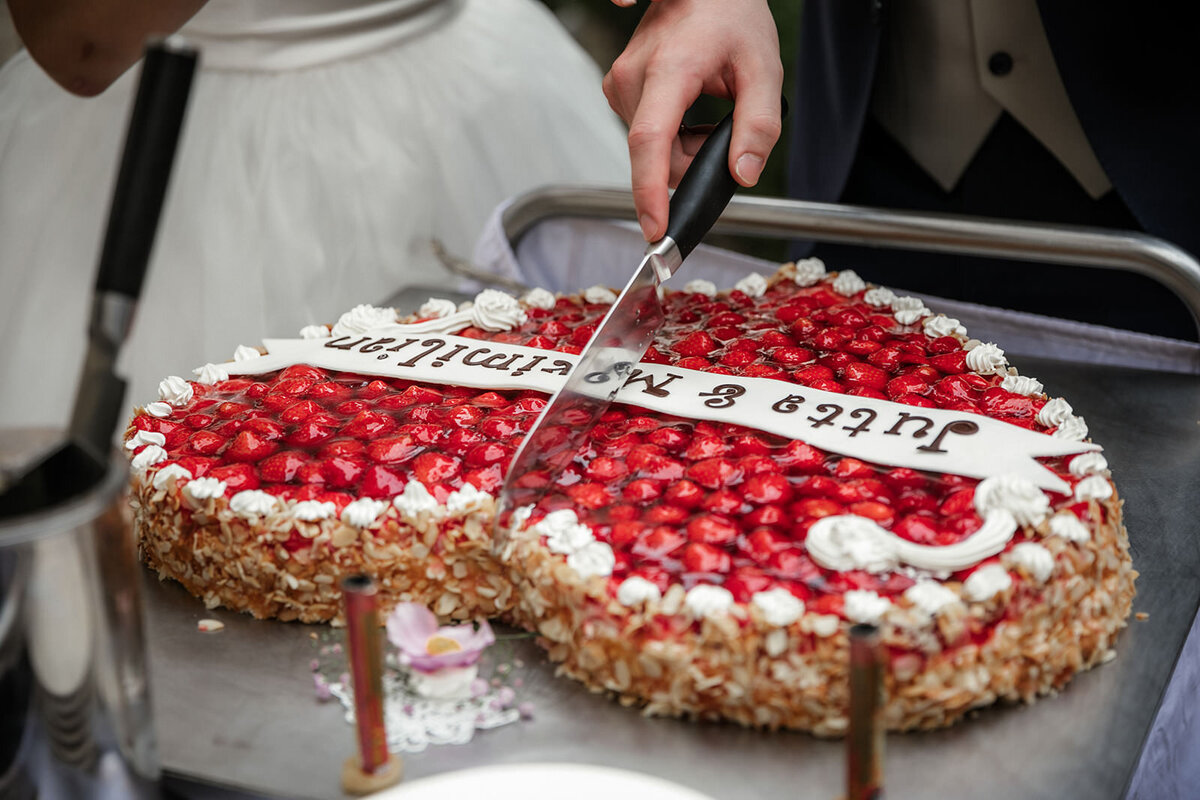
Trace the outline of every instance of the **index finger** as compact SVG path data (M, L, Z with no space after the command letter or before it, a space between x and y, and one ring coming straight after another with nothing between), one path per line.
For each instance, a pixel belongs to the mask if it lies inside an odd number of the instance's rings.
M656 78L648 74L638 106L631 121L628 139L631 165L631 179L634 202L640 226L647 241L655 241L664 235L668 218L668 192L672 144L677 136L686 110L699 95L700 85L689 86L674 79Z

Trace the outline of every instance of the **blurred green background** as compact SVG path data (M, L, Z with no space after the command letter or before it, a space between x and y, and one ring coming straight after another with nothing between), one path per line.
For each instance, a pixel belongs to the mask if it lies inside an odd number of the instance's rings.
M592 56L603 71L607 71L634 31L650 0L643 0L633 8L619 8L609 0L542 0L558 17L563 24ZM779 32L781 57L785 72L785 94L791 98L795 48L802 0L768 0ZM787 125L785 120L784 134L772 154L756 187L742 191L748 194L786 197ZM781 261L786 257L787 243L783 241L722 237L721 239L709 238L710 242L771 260ZM689 122L715 122L729 109L728 103L710 98L702 98L689 114Z

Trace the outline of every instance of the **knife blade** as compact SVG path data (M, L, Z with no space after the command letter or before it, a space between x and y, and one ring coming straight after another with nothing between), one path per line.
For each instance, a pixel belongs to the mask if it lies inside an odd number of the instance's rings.
M671 198L668 228L663 238L650 244L635 272L602 321L560 390L552 397L517 450L499 495L495 532L497 543L502 545L514 510L535 505L555 487L555 479L574 459L589 432L613 401L628 375L645 354L665 319L659 295L660 285L671 277L720 216L738 186L727 168L733 119L731 111L714 129L696 155Z

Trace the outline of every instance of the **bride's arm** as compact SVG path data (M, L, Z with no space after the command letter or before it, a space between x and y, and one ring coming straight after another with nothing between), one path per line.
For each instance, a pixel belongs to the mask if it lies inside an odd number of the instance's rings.
M205 0L7 0L16 30L33 58L51 78L72 93L84 96L98 95L139 59L148 36L172 34L204 5Z

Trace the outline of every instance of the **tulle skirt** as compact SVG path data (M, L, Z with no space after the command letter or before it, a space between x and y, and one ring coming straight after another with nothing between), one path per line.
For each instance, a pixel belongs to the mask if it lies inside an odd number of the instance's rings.
M306 324L334 321L341 312L361 302L378 302L408 285L453 285L429 246L436 237L453 253L468 256L491 209L511 195L548 183L583 182L629 185L625 132L602 98L599 71L542 6L532 0L455 0L455 13L416 34L379 49L296 69L202 68L197 76L146 284L120 367L130 382L129 404L151 401L161 378L230 357L238 344L256 344L265 336L291 336ZM63 92L22 52L0 71L0 427L63 424L68 415L81 363L95 267L138 71L134 68L97 99L80 99Z

